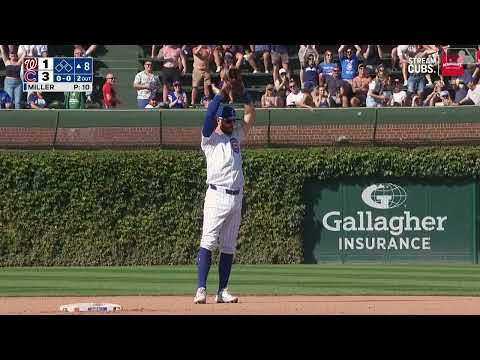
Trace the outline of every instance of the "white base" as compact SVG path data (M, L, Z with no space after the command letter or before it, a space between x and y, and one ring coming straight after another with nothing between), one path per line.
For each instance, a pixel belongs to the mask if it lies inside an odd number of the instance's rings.
M64 305L60 306L60 311L65 312L112 312L121 310L121 306L117 304L103 303L76 303L72 304Z

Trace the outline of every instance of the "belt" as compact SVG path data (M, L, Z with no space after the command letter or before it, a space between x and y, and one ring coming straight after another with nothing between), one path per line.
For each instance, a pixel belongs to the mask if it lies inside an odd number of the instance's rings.
M218 189L217 186L213 185L214 184L209 184L209 187L214 190L223 191L224 191L228 194L233 195L238 195L240 192L240 190L236 190L222 189Z

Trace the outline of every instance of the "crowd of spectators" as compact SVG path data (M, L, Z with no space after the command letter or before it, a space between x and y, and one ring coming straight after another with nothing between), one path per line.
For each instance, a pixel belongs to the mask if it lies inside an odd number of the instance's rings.
M448 45L398 45L387 51L383 45L341 45L337 48L327 48L322 54L317 45L298 45L299 74L294 74L290 65L289 45L152 45L151 57L143 62L143 70L136 74L133 84L138 108L165 108L180 109L195 106L206 106L211 98L221 90L225 74L231 67L244 70L249 67L254 75L261 73L270 78L258 105L265 108L278 107L324 108L337 107L356 107L480 105L480 88L477 84L480 77L480 45L478 46L477 59L468 65L463 65L463 75L444 77L439 74L412 73L408 71L409 59L438 59L445 54ZM1 55L6 71L4 90L0 92L0 108L22 108L22 78L21 64L25 56L48 57L48 45L1 45ZM102 90L103 106L107 109L113 109L122 103L117 94L115 74L107 73ZM64 95L64 108L69 109L84 109L91 98L92 93L72 93ZM26 98L26 107L34 109L49 108L41 92L28 92ZM90 56L96 49L98 45L73 45L73 57ZM191 72L191 91L188 95L182 86L186 75ZM156 74L153 70L154 62L160 62L160 71ZM193 56L193 65L190 70L186 60ZM204 97L198 96L200 85ZM247 77L245 88L249 86Z
M191 101L186 100L175 107L187 107L197 105L198 87L203 83L204 95L208 98L217 93L222 85L223 72L231 67L239 68L244 64L248 64L253 74L263 73L272 75L272 81L267 85L258 105L262 107L302 107L307 108L350 107L421 106L444 106L470 104L479 105L478 94L480 88L476 84L480 76L480 69L478 61L464 67L464 76L444 78L440 75L433 79L431 74L408 73L409 58L428 58L442 55L449 45L397 45L390 51L385 50L383 45L341 45L335 49L328 49L321 55L315 45L300 45L298 51L300 70L299 77L292 75L289 63L288 45L250 45L246 47L241 45L163 45L164 52L174 47L187 55L191 52L193 59ZM170 88L170 82L165 79L164 68L159 76L163 79L163 103L159 103L159 107L170 107L171 97L175 90ZM149 96L157 97L158 81L153 83ZM213 67L220 76L217 85L212 80ZM186 70L177 56L174 60L179 69ZM156 46L152 46L152 58L161 59L154 51ZM138 81L133 85L138 90ZM391 55L391 59L386 59L386 55ZM143 95L138 91L139 98Z

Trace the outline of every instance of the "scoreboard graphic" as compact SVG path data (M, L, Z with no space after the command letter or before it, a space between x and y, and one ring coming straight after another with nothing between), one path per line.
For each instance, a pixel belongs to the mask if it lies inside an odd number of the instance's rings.
M49 57L45 58L28 57L24 59L22 66L23 74L22 80L24 92L30 91L51 92L90 92L93 88L93 58L89 57L69 57L53 58Z

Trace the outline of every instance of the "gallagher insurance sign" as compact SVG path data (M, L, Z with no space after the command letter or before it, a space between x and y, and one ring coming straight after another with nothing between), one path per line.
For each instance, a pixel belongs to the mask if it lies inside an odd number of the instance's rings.
M387 181L375 179L370 181L329 183L331 184L315 183L305 184L305 198L307 204L304 231L305 263L315 263L331 261L340 262L425 262L440 262L451 261L472 263L476 261L476 184L471 182L461 183L423 183L404 180L391 180Z

